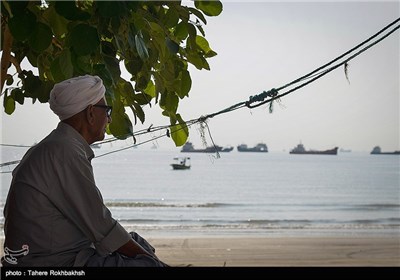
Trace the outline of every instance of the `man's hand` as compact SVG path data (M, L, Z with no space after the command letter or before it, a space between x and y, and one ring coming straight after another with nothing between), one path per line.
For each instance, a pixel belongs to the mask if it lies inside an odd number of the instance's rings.
M158 259L154 253L146 251L143 247L134 240L132 239L130 239L130 240L118 249L117 252L118 252L129 257L133 257L139 254L142 254L147 255L158 260Z

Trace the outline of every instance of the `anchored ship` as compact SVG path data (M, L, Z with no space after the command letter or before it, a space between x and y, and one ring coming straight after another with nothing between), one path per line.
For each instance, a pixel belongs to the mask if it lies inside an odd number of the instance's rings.
M336 147L332 149L320 151L316 150L306 150L303 144L300 143L288 153L293 154L314 154L333 155L337 155L338 147Z
M371 152L370 154L378 154L393 155L400 155L400 151L388 152L382 152L380 147L379 146L375 146Z
M249 147L245 144L240 144L242 145L237 146L237 150L240 152L268 152L268 148L266 144L262 143L258 143L257 145L253 147Z
M233 147L224 147L226 148L217 145L213 146L206 147L205 149L195 149L192 143L190 142L186 142L182 148L181 151L182 152L192 153L193 152L208 153L225 152L229 152L233 150Z

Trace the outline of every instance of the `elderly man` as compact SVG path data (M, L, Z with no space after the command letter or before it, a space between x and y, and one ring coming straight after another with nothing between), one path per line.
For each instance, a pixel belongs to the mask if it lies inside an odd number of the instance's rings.
M102 197L94 179L91 163L94 154L89 145L93 142L103 140L107 124L111 122L111 106L108 106L105 97L105 88L100 77L87 75L66 80L55 85L50 94L49 104L51 109L61 120L56 129L28 151L13 172L13 177L4 210L5 224L4 228L5 236L3 266L167 266L155 256L153 247L144 239L135 232L128 233L112 216L108 208L104 205Z

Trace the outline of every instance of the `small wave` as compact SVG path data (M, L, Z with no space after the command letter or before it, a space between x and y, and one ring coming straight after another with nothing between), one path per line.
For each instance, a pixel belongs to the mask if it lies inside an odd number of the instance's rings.
M392 218L374 219L370 219L352 220L345 223L365 224L373 224L390 223L400 223L400 218L396 217L390 217Z
M268 230L336 230L391 230L396 232L400 229L400 225L356 224L304 224L300 223L284 224L276 224L272 223L268 224L259 224L233 223L221 224L209 222L210 223L198 223L194 222L190 223L153 223L149 222L147 223L120 223L125 227L131 227L136 229L159 230L211 230L259 230L263 231Z
M191 204L173 204L154 202L140 202L120 201L109 201L104 203L108 207L121 207L128 208L149 207L147 208L156 207L178 208L214 208L232 206L232 204L218 203L213 203Z
M362 207L374 210L384 209L388 208L393 209L393 208L395 209L400 208L400 204L396 204L389 203L385 204L362 204L357 206Z

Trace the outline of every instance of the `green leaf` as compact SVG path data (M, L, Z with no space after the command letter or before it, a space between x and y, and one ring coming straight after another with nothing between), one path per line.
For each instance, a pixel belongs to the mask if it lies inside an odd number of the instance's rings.
M135 103L133 103L134 109L135 109L134 112L137 117L138 117L142 124L144 123L145 119L145 115L143 110L139 104Z
M147 85L147 86L143 91L152 98L156 97L156 93L155 86L151 80L150 80Z
M209 58L217 55L217 53L215 51L211 50L206 54L204 56L205 58Z
M192 51L187 53L187 58L188 62L189 62L195 66L196 68L200 70L203 69L203 62L201 58L197 53Z
M31 97L34 103L37 98L41 103L43 103L47 102L49 98L49 94L54 85L54 83L50 81L41 81L38 76L34 75L32 71L22 71L19 75L19 76L23 82L23 86L24 94L25 97Z
M77 56L74 52L70 52L71 54L71 58L72 64L74 68L74 72L76 72L76 74L81 74L91 73L92 69L91 60L89 55L85 56Z
M27 58L30 64L34 67L38 67L38 54L34 52L31 50L29 50L26 55Z
M211 1L197 1L195 0L195 6L196 8L201 10L202 11L208 16L217 16L222 12L223 6L221 2L217 0Z
M170 39L168 38L166 38L166 44L170 52L174 54L178 52L179 50L179 45Z
M49 24L50 28L51 27L52 31L57 38L60 39L68 32L67 28L68 20L63 17L58 15L55 10L55 8L52 4L49 8L44 11L43 16Z
M55 82L59 82L72 77L73 75L73 66L71 60L71 56L70 51L66 48L59 56L55 58L50 67L51 73Z
M190 96L188 95L191 88L192 82L190 75L190 74L187 70L183 70L181 73L181 92L180 97L182 98L185 96Z
M125 1L96 1L99 12L101 16L106 17L119 17L127 13L127 7Z
M205 24L207 24L206 18L204 16L199 10L189 7L188 10L197 17Z
M143 65L143 61L138 57L136 57L132 59L125 59L124 64L125 62L125 67L130 74L134 77L141 71Z
M179 98L176 95L176 94L168 92L166 95L165 102L165 108L167 111L175 113L178 107L179 102Z
M211 49L208 42L204 37L197 35L196 38L196 43L204 53L209 53L207 52L211 51Z
M50 94L50 92L54 86L54 83L50 81L43 81L45 82L41 82L40 87L37 88L37 90L36 94L38 98L38 99L41 103L45 103L48 102Z
M6 85L10 86L11 85L14 83L14 80L12 75L8 74L6 77Z
M10 18L8 24L10 31L14 38L18 41L24 41L31 35L35 28L36 24L36 18L34 14L28 10L26 9L23 13L17 14Z
M205 33L203 27L199 25L196 25L196 28L200 31L203 36L205 36Z
M103 57L106 67L111 74L112 76L114 81L118 80L120 78L121 74L120 66L119 65L119 61L114 57L105 55Z
M165 84L166 88L173 92L174 89L170 87L172 87L176 80L177 76L175 73L175 65L174 65L172 60L167 60L164 64L163 62L163 67L161 71L159 73L163 79ZM180 73L177 70L178 74Z
M76 54L83 56L88 55L95 51L98 47L100 43L99 37L96 28L91 26L87 24L79 24L73 28L70 35L71 37L71 44Z
M142 35L140 31L136 36L135 34L135 43L137 51L139 55L142 60L146 60L149 56L149 54L145 43Z
M177 24L179 20L179 15L176 9L170 8L169 8L167 12L163 21L165 25L167 28L171 28L177 25Z
M153 98L149 95L145 93L134 94L134 99L139 105L143 105L150 104L150 103L152 99Z
M32 97L38 98L38 91L41 85L41 83L40 79L36 76L34 75L32 71L27 71L25 77L23 80L24 88L26 92L27 93Z
M11 115L15 110L15 103L14 99L10 96L7 96L7 94L4 94L3 107L4 105L5 112L9 115Z
M193 51L197 52L198 45L197 47L196 40L197 32L195 26L189 23L187 25L189 35L186 41L186 50L189 51Z
M182 41L182 40L186 39L189 33L188 32L187 23L183 22L180 22L176 27L174 31L174 34L178 40Z
M136 81L135 88L138 91L140 91L146 88L149 82L151 77L149 72L140 72Z
M76 6L75 1L55 1L55 9L58 14L71 21L78 20L84 21L90 19L90 14L86 12L83 11Z
M206 59L202 56L200 56L200 60L202 61L202 65L203 69L210 70L210 67Z
M144 19L143 15L141 15L138 13L134 13L133 16L134 24L134 28L135 26L136 30L140 30L144 29L147 25L147 21Z
M124 106L123 105L119 99L120 98L118 98L114 100L113 105L112 117L112 121L109 125L108 128L113 135L119 139L125 139L133 134L133 126L128 116L125 112Z
M61 71L64 75L65 79L69 79L70 78L73 76L73 71L74 71L71 59L71 54L69 50L70 49L64 49L59 56L59 62Z
M195 40L197 33L196 29L194 25L190 23L187 23L186 25L188 32L189 36L188 41L191 40L195 43Z
M178 114L172 118L171 119L172 122L170 127L171 131L171 137L173 140L176 146L181 146L185 144L188 138L189 134L188 128L186 124L181 117L180 114ZM178 124L176 124L176 119L178 122Z
M37 52L41 52L47 49L49 46L51 42L52 38L53 35L51 30L47 25L40 22L38 22L35 26L35 28L32 34L33 35L29 37L29 44L33 50Z
M20 104L23 105L24 103L24 96L23 92L20 88L16 88L11 91L11 95L15 101L16 101Z
M216 53L211 49L207 40L203 37L198 35L197 37L196 35L196 43L199 48L204 52L206 58L207 57L212 57L216 55Z
M102 79L105 86L107 87L111 87L113 84L113 79L111 74L108 70L106 66L103 64L97 64L93 66L93 74L98 76Z
M129 106L133 104L134 102L134 95L135 93L133 87L131 83L121 78L120 78L116 84L116 90L118 94L123 105L124 106Z
M115 57L117 53L117 51L112 43L106 41L102 41L101 44L101 50L104 55L106 55L110 56Z
M117 34L119 29L121 25L121 19L116 17L112 17L114 18L111 18L110 23L111 27L111 31L115 34Z
M28 5L29 1L2 1L2 4L7 4L11 10L13 15L18 15L25 12L25 9Z

